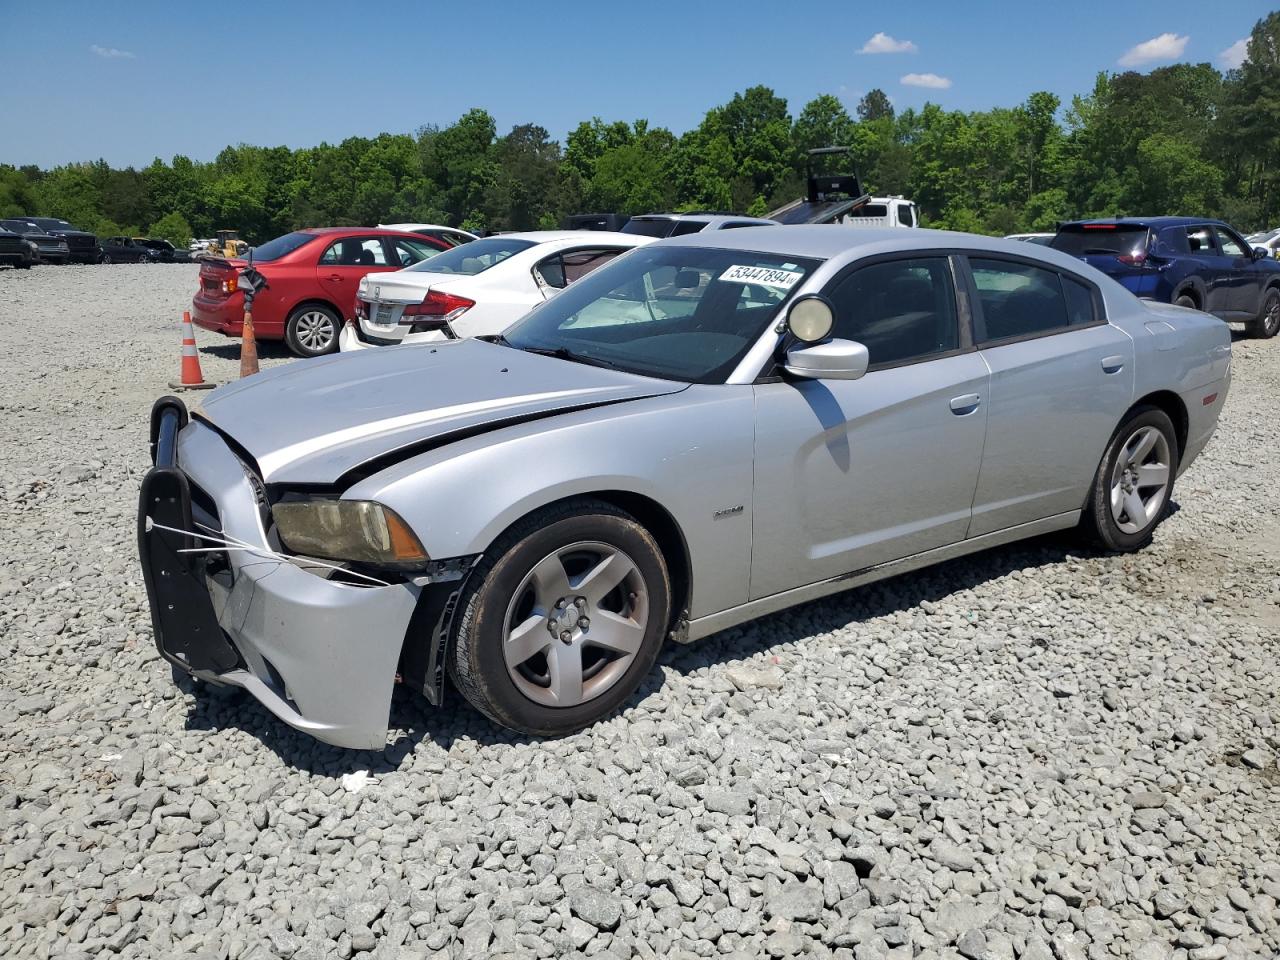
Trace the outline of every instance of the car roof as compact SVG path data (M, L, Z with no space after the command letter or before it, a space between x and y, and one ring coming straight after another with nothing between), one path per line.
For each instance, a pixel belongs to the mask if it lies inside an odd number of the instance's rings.
M657 241L662 246L691 246L825 260L844 259L888 253L940 250L961 250L998 253L1040 260L1076 271L1082 266L1079 259L1045 246L1029 245L1022 241L951 231L915 228L856 229L833 224L817 225L810 224L744 228L725 231L701 232Z
M1063 223L1062 227L1090 224L1110 224L1153 227L1157 228L1161 227L1202 224L1227 225L1222 221L1214 218L1206 217L1165 216L1141 217L1123 217L1101 218L1080 220Z
M640 215L630 218L634 220L663 220L675 222L701 222L713 227L727 221L742 222L748 222L764 226L776 225L776 221L752 216L706 211L697 211L685 213L653 213Z
M498 235L502 238L511 238L530 241L538 244L559 241L581 242L590 243L604 241L616 243L620 242L630 244L644 243L653 239L633 234L608 231L582 230L551 230L546 231L533 231L506 233Z

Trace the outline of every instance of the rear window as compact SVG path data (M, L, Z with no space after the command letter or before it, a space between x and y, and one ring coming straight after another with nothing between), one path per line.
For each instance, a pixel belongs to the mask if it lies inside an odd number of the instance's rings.
M294 232L276 238L261 245L251 248L252 258L255 263L275 261L293 252L314 239L316 235L303 232Z
M480 274L513 255L536 245L533 241L500 236L474 240L438 254L405 269L413 271L465 275L471 276Z
M657 238L665 238L672 235L673 221L663 218L633 218L623 228L620 232Z
M1062 227L1049 245L1053 248L1074 256L1099 255L1128 255L1146 250L1148 230L1145 226L1105 224L1101 225L1070 225Z

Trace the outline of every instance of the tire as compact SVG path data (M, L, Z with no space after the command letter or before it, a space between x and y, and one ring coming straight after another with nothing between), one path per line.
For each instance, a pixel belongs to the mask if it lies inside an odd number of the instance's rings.
M337 351L342 321L331 308L318 304L303 304L292 311L285 325L285 343L295 355L305 358L321 356Z
M474 571L459 605L460 616L446 657L451 677L466 700L497 724L531 736L562 736L586 727L612 714L631 696L651 670L667 631L670 611L670 583L666 563L654 538L633 517L605 502L583 499L547 508L525 519L501 537ZM512 645L512 636L526 641L519 647Z
M1173 423L1164 411L1154 406L1142 405L1131 411L1116 430L1098 467L1082 518L1082 529L1093 542L1111 551L1130 552L1140 549L1151 541L1154 531L1165 515L1171 501L1180 453Z
M112 264L112 259L109 254L103 253L100 257L98 262L104 264Z
M1252 337L1266 339L1274 337L1280 330L1280 288L1272 287L1265 291L1258 316L1247 324L1247 332Z
M1190 293L1183 291L1176 296L1173 302L1176 305L1193 309L1199 309L1198 305L1195 299Z

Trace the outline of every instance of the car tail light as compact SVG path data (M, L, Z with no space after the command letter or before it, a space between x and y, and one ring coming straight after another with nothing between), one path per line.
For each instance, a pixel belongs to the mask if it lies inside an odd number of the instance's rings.
M452 294L433 290L428 292L421 304L411 304L405 307L401 318L418 317L438 318L446 322L456 318L476 304L474 300Z
M368 305L363 299L356 298L354 311L357 319L368 319Z
M1144 265L1147 259L1147 253L1140 251L1135 251L1129 254L1121 254L1116 257L1120 262L1132 267L1140 267Z
M230 294L235 292L238 288L238 275L233 274L230 278L224 281L222 285L225 293Z

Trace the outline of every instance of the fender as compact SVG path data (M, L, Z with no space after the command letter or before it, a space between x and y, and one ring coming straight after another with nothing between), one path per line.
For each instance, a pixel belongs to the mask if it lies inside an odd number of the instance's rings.
M345 498L378 500L395 510L414 530L433 559L482 555L497 537L520 518L541 507L572 496L618 492L642 495L664 506L684 536L692 568L701 573L690 595L690 617L701 616L745 602L749 590L754 446L754 391L751 385L695 385L679 393L637 400L509 426L414 455L358 482L344 492Z

